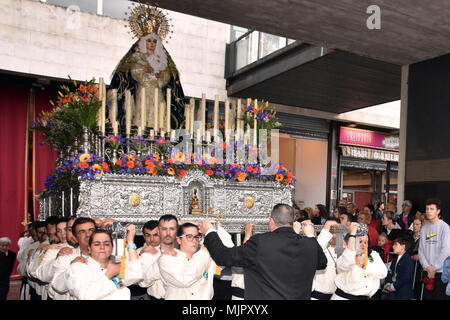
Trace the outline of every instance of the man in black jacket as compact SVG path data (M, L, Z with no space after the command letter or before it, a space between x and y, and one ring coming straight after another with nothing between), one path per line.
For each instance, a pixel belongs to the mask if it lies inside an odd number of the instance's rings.
M8 237L0 238L0 300L7 300L7 295L9 291L10 280L10 276L13 270L14 265L16 258L16 253L10 250L11 241Z
M269 226L270 232L254 235L243 245L230 248L224 246L209 221L205 220L200 223L200 232L206 235L204 243L217 265L243 267L245 283L245 300L310 300L312 283L316 270L326 269L327 259L314 236L314 229L310 220L303 221L305 237L299 235L293 230L294 213L291 206L284 204L277 204L272 211Z

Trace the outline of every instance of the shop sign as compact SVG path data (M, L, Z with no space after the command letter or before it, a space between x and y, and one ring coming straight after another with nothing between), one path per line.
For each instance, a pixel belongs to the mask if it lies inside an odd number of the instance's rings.
M343 144L361 146L375 148L393 150L399 150L399 137L390 135L390 134L360 129L345 127L340 127L340 138L339 140L340 144Z
M371 149L355 147L347 146L342 146L342 156L347 157L358 158L371 160L386 161L399 162L399 156L398 152L387 151L375 149Z

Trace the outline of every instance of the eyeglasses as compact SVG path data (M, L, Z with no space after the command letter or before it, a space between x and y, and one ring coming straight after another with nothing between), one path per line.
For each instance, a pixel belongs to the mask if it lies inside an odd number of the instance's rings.
M191 234L184 234L186 235L179 236L179 238L186 237L187 240L191 242L192 242L194 238L195 239L198 241L200 241L203 237L204 236L200 235L195 236Z

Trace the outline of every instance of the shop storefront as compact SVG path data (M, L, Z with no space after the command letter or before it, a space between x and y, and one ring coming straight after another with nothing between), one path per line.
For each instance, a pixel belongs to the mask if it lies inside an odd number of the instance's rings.
M399 138L388 133L379 132L368 130L346 127L340 127L339 134L339 191L338 198L355 203L360 210L368 203L375 203L379 201L392 202L396 203L397 193L397 182L399 154Z

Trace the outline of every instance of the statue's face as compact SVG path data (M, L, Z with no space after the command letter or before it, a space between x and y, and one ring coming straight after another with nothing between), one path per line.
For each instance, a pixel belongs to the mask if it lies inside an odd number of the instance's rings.
M151 37L146 40L146 46L147 52L154 52L154 51L156 48L157 43L157 39L156 39L152 37Z

